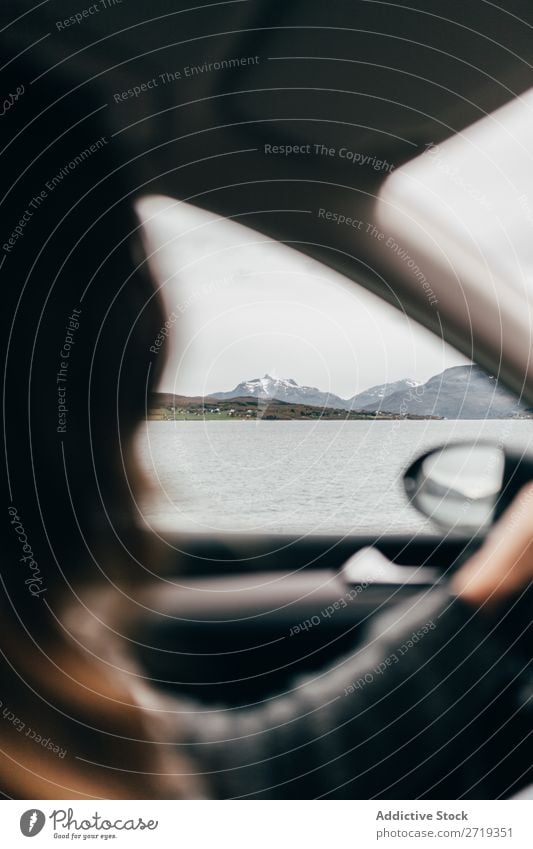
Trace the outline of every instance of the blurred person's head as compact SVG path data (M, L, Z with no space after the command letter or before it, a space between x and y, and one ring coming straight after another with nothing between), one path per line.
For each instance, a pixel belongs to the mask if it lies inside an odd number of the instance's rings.
M155 738L134 695L140 681L134 668L122 670L118 646L121 639L90 604L96 590L110 588L117 599L125 602L133 588L154 568L137 527L137 477L132 445L156 377L150 348L164 320L143 256L126 159L105 126L106 105L92 95L89 84L62 84L55 71L30 84L41 70L12 63L4 74L3 90L21 93L2 119L6 146L1 156L2 204L1 250L6 353L4 397L9 500L1 571L0 704L5 714L0 726L0 791L11 797L63 798L77 795L154 798L187 792L175 776L172 787L160 774L168 771Z

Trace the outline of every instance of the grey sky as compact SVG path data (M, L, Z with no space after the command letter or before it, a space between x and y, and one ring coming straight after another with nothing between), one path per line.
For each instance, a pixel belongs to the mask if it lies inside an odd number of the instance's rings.
M168 360L159 390L190 396L231 389L240 381L269 373L348 397L370 386L409 377L422 381L446 368L467 362L462 356L406 316L327 267L248 228L170 198L147 198L140 203L141 216L145 219L152 264L164 298L166 314L171 323L167 347Z

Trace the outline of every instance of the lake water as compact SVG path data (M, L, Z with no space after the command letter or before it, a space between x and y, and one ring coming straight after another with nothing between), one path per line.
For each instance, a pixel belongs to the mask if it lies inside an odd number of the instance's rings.
M384 533L433 529L406 501L400 476L411 460L429 448L453 441L482 438L523 449L533 443L533 421L402 421L387 422L271 421L147 422L139 439L139 455L152 486L141 507L148 522L155 527L213 532L220 531L331 533L379 532Z

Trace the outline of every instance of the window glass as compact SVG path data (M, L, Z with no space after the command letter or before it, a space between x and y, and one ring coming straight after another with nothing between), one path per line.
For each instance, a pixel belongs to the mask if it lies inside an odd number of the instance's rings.
M426 520L407 504L401 484L402 471L417 454L448 441L482 437L523 443L532 427L512 395L498 388L496 381L406 315L324 265L233 220L226 220L170 198L150 197L139 204L151 266L164 303L165 322L152 347L154 359L166 357L166 365L139 442L140 457L152 485L141 507L151 526L211 533L222 531L329 533L432 531Z

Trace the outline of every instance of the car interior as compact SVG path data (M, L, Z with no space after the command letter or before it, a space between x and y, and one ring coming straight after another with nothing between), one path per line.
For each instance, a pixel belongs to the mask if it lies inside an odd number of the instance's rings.
M112 9L58 31L57 20L72 13L67 4L37 3L33 15L11 0L6 5L11 19L24 14L23 25L5 27L5 48L37 70L31 84L58 73L81 96L90 88L107 137L127 151L129 190L150 275L172 318L162 335L171 362L158 390L162 393L200 396L188 374L206 374L204 397L233 388L217 384L204 362L240 362L241 380L257 378L238 339L288 337L291 331L281 314L302 315L302 358L319 363L328 393L327 347L315 325L317 315L348 358L351 312L367 315L368 352L361 373L373 360L390 364L399 353L418 365L431 356L441 367L473 365L494 378L520 408L521 441L513 441L503 425L496 439L458 417L444 445L431 435L432 415L420 427L421 439L400 459L384 441L380 463L381 498L389 498L398 520L388 523L372 499L345 514L335 506L319 520L297 504L285 521L247 519L246 509L232 506L236 487L229 472L218 497L206 456L198 491L185 478L204 449L203 442L189 458L159 453L148 426L139 436L139 451L150 488L136 516L142 533L156 537L172 567L156 579L135 624L135 656L148 681L162 691L216 706L247 707L289 690L296 676L315 672L361 645L371 620L398 605L415 604L452 578L533 473L528 419L533 407L532 331L533 327L533 73L533 41L524 3L484 4L482 30L474 32L480 4L414 4L413 9L394 3L222 2L123 4L115 27ZM285 494L254 468L244 500L270 505ZM524 601L507 627L524 636L530 620ZM177 463L183 471L183 488L173 491L170 470ZM403 336L393 340L388 321L402 327ZM213 462L225 463L224 452L213 444ZM509 44L498 41L504 15ZM221 66L231 58L240 68Z

